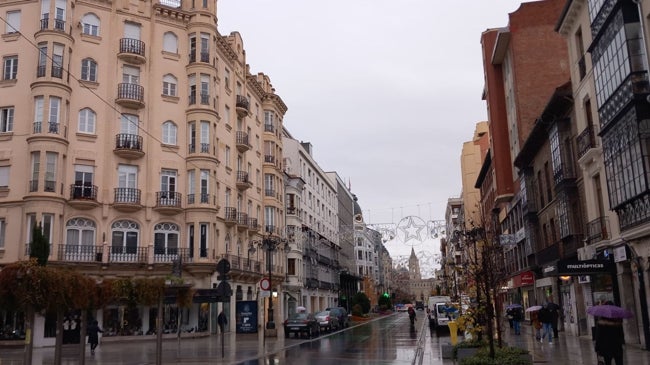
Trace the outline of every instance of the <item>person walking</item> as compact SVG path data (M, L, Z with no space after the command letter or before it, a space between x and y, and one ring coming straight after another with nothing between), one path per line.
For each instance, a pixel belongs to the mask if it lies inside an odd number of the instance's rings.
M88 343L90 344L91 350L91 354L93 355L95 354L95 350L98 345L99 341L99 333L103 333L103 332L98 325L98 321L94 320L88 327L87 331L88 339Z
M409 306L408 309L408 313L411 325L412 327L414 324L416 315L415 311L412 306Z
M552 320L552 315L548 307L548 303L539 310L538 317L542 324L543 330L540 340L540 342L543 342L545 337L548 336L548 340L549 344L552 344L553 337Z
M535 335L536 340L540 340L541 338L541 333L540 333L542 326L538 316L538 311L532 311L531 313L530 311L531 324L533 328L533 332Z
M224 312L222 310L218 316L218 325L222 334L223 333L225 332L225 327L227 326L228 322L227 318Z
M551 314L551 319L553 334L554 338L558 339L558 323L560 316L560 306L557 304L553 302L551 297L548 298L547 306Z
M521 322L523 319L523 312L522 308L518 307L514 308L513 308L512 312L513 322L513 327L515 335L520 335L521 333Z
M604 358L605 365L611 365L613 359L616 365L623 365L623 354L624 334L621 319L610 319L601 317L597 319L595 349L596 353Z

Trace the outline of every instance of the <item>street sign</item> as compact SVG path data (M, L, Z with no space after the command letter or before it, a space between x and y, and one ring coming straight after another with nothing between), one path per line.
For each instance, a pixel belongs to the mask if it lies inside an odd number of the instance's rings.
M260 297L264 298L266 297L270 297L270 291L266 290L267 291L261 291L260 293Z
M260 281L260 288L265 291L266 291L270 290L271 284L270 285L270 280L267 278L262 278Z

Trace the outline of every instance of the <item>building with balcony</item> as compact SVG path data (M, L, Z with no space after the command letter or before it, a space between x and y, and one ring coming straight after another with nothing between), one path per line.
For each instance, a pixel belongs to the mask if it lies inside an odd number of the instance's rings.
M259 279L268 275L261 252L249 249L266 238L285 239L283 154L281 132L286 107L267 75L250 73L240 33L222 35L217 28L216 1L157 0L152 2L39 0L30 2L2 1L0 13L8 22L2 29L0 48L4 66L0 89L0 266L28 257L32 226L41 222L52 247L49 265L77 268L98 280L119 277L165 277L172 272L172 262L181 263L181 278L196 289L210 290L218 283L214 265L221 257L230 260L233 297L221 306L228 315L231 329L235 329L235 304L241 300L255 300ZM125 308L115 305L93 314L109 335L146 333L153 329L155 319L148 308ZM199 300L182 313L173 305L165 306L165 325L215 332L217 306ZM53 314L47 313L35 333L35 346L54 344ZM286 274L285 251L275 251L270 269L275 289L279 290ZM120 320L121 312L134 319L126 328ZM283 311L276 311L276 322L285 317Z
M513 162L520 152L555 89L569 80L569 71L566 42L553 30L564 4L564 0L546 0L522 3L518 9L508 15L509 21L506 27L485 30L481 37L484 73L486 83L483 98L487 103L489 131L491 141L489 153L485 157L475 185L481 192L482 226L493 236L517 237L519 241L513 246L517 270L510 272L509 283L514 283L519 275L532 269L538 270L537 279L542 280L541 269L535 266L534 257L524 248L537 242L522 242L529 236L517 234L523 227L523 203L521 199L519 173L513 167ZM533 306L535 295L528 294L529 289L534 294L534 284L531 288L509 287L508 297L503 299ZM556 285L539 297L553 296L556 302L560 299Z
M296 267L292 274L287 276L288 284L292 286L295 299L310 312L317 312L329 307L338 306L340 283L339 274L341 270L340 258L339 229L337 186L316 162L312 154L312 147L311 143L297 141L285 128L283 132L284 161L285 171L289 179L285 201L286 216L292 230L300 232L299 238L293 242L288 258L290 267ZM299 184L302 188L298 189Z
M593 260L610 264L614 268L613 272L584 272L571 279L578 283L583 294L585 308L608 300L632 310L636 317L624 322L625 342L631 344L638 343L650 350L650 322L648 310L648 295L650 291L648 271L648 250L650 246L650 216L648 208L648 179L641 176L648 176L647 133L643 132L648 120L648 96L650 92L648 81L648 20L650 1L612 1L568 0L555 28L564 37L568 47L577 134L575 143L579 166L584 176L585 214L584 241L582 247L578 248L578 259L582 261ZM594 325L593 318L587 316L586 321L587 333Z

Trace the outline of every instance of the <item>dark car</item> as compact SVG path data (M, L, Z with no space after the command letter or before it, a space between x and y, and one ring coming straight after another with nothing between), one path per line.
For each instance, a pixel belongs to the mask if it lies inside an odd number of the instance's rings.
M424 302L420 301L416 301L415 308L417 310L424 310Z
M289 338L291 333L294 333L296 337L300 337L300 335L304 333L310 338L320 335L320 324L312 313L302 313L297 313L291 314L287 320L285 320L284 325L285 337Z
M338 318L333 311L327 310L315 314L315 317L319 323L320 329L322 331L329 331L341 328L341 326Z
M331 308L326 308L326 310L330 311L331 314L336 316L338 318L339 324L339 328L345 328L349 326L349 321L348 314L345 308L343 307L333 307Z

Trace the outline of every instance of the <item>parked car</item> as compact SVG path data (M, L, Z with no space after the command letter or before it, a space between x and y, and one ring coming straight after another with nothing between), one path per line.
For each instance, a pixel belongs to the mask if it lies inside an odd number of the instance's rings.
M424 302L422 301L416 301L415 308L417 310L424 310Z
M301 312L302 313L295 313L290 315L288 319L285 320L284 325L285 337L289 338L291 333L294 333L296 337L300 337L300 335L304 333L310 338L320 335L320 327L319 323L315 317L314 314Z
M338 329L342 327L341 326L339 320L334 311L329 310L325 310L315 314L316 319L319 323L320 329L322 331L330 331L334 329Z
M328 310L335 315L338 319L339 327L337 328L345 328L349 326L349 319L347 311L344 307L333 307L331 308L326 308L326 310Z

